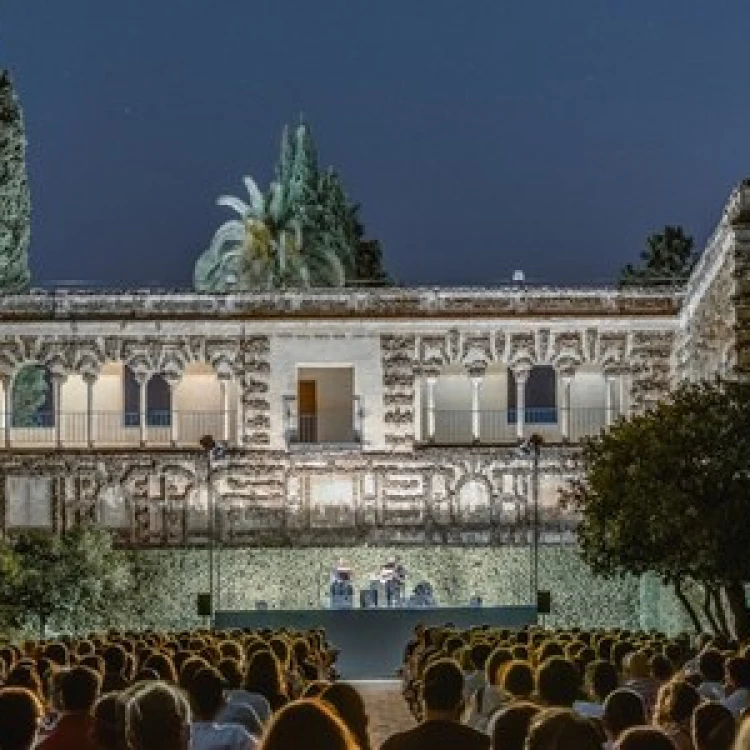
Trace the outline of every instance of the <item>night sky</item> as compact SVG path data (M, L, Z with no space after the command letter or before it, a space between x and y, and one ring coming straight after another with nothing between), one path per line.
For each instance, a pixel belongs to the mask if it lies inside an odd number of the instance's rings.
M125 0L4 0L0 6L0 64L13 73L25 112L33 205L32 270L35 283L75 279L108 286L189 285L194 262L229 211L214 205L219 193L244 196L243 173L267 183L271 176L282 125L304 113L312 125L323 165L337 166L352 197L361 203L369 234L382 240L387 267L401 283L503 283L520 267L531 281L558 283L610 282L624 263L636 259L647 234L669 223L683 224L701 244L713 228L732 185L750 174L750 2L746 0L384 0L378 3L361 0Z

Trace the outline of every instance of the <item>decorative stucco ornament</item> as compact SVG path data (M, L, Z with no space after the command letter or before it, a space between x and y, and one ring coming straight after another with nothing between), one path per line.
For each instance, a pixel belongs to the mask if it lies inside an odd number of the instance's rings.
M30 276L28 265L28 251L30 235L30 201L25 162L25 150L26 144L21 110L8 72L0 69L0 293L15 293L23 291L28 287Z

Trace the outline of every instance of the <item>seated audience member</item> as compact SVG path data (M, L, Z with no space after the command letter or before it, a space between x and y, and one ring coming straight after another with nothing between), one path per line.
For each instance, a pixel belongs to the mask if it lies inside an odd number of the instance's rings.
M289 702L285 678L278 660L269 649L255 652L247 665L243 682L243 690L248 693L259 694L265 698L273 711L277 711Z
M327 687L320 696L321 700L332 708L350 730L360 750L370 750L371 746L368 727L369 721L364 702L358 691L351 685L344 682L337 682Z
M59 707L62 713L49 734L37 747L41 750L96 750L91 735L93 724L92 710L99 696L101 678L98 673L87 667L80 666L65 670L57 676L56 684L58 692Z
M193 719L191 726L191 750L253 750L256 745L255 738L242 725L218 723L216 719L225 705L224 690L224 681L220 673L212 667L206 667L196 673L189 684L188 693Z
M491 744L492 750L524 750L526 739L533 719L539 713L540 709L530 702L517 702L497 712L491 722L490 728Z
M725 682L724 691L726 696L722 702L731 712L736 719L750 706L750 660L746 657L730 657L725 664Z
M628 688L618 688L609 694L604 703L604 709L602 717L603 728L610 743L615 742L624 732L633 727L647 724L643 700L636 692Z
M101 697L94 706L93 713L93 722L91 734L94 746L98 750L117 750L121 747L120 734L118 730L118 694L110 693Z
M721 701L725 697L724 692L724 658L719 650L712 648L708 648L701 653L697 660L697 666L701 679L697 689L700 696L707 700L714 700Z
M260 750L358 750L357 744L353 736L342 720L336 715L334 711L319 700L302 699L287 704L275 714L261 742Z
M465 675L464 698L468 702L475 693L486 684L486 663L493 650L491 644L484 642L477 642L470 647L471 661L473 665L473 670L469 673Z
M728 708L716 702L708 702L698 706L693 713L691 721L691 735L695 750L731 750L734 741L736 728L734 716Z
M617 688L618 682L617 671L612 663L601 660L596 660L588 665L586 669L585 686L589 700L579 700L574 702L573 709L578 715L589 718L601 718L604 710L604 700Z
M542 663L537 669L536 676L536 695L542 703L549 707L571 708L579 695L580 683L579 673L574 664L563 657L555 656Z
M30 750L34 745L37 734L37 726L43 715L43 707L38 697L30 690L20 687L5 687L0 689L0 747L4 750Z
M125 729L128 750L190 750L190 709L187 701L178 689L164 683L144 683L131 691L125 706Z
M462 750L486 750L489 746L489 738L482 732L460 723L464 706L463 699L463 675L458 665L453 660L441 659L431 663L425 671L422 684L423 720L417 727L391 736L382 746L381 750L454 750L458 748Z
M634 691L642 698L647 719L651 718L656 703L658 692L662 683L652 675L649 660L644 651L637 651L629 654L623 659L623 674L624 678L622 686Z
M502 682L502 690L509 704L518 701L528 701L534 691L534 673L527 661L514 660L509 663L503 671Z
M531 722L525 750L601 750L602 740L593 723L589 720L579 716L570 709L558 708L553 708L540 711Z
M645 726L640 726L629 729L625 732L614 746L614 750L676 750L676 746L667 734L660 729L655 727Z
M123 646L119 644L112 644L105 649L102 655L105 666L105 670L101 687L102 693L105 693L122 690L128 686L129 682L125 674L128 661L126 652Z
M692 713L697 707L701 700L696 688L685 681L675 679L665 684L660 688L654 713L654 723L662 729L670 738L679 750L693 750L690 725Z
M217 723L228 724L240 724L251 734L259 737L271 714L271 710L267 700L262 695L247 693L241 689L243 674L237 661L231 658L225 658L219 664L217 668L225 683L225 703L217 718Z
M658 653L652 656L649 663L651 675L660 685L670 680L674 673L674 669L669 659L665 655Z
M485 684L478 689L472 699L467 716L467 725L481 731L485 731L492 715L507 702L501 686L505 667L513 660L510 650L506 648L496 648L487 659L485 671Z

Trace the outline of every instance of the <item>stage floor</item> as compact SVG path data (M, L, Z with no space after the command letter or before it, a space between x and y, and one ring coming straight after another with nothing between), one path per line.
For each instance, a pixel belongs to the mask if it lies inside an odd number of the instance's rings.
M338 667L344 679L382 679L393 678L402 661L404 647L412 635L415 626L420 623L429 626L441 626L449 623L461 628L487 624L494 627L519 628L537 621L536 608L529 606L506 606L502 607L482 607L384 608L337 610L262 610L218 611L215 617L216 627L220 629L230 628L273 629L286 627L299 629L324 628L329 641L340 649Z

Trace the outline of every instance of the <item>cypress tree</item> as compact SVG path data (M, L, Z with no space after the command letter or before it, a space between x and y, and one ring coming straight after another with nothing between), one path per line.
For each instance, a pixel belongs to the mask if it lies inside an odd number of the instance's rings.
M17 293L27 288L30 277L28 265L28 249L30 237L30 197L28 187L25 160L26 143L21 110L8 72L0 69L0 293Z

